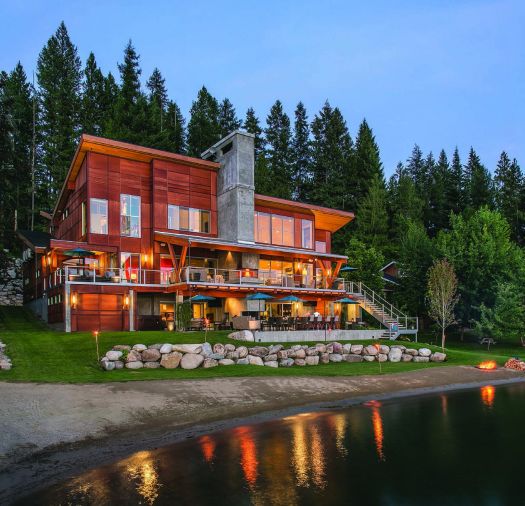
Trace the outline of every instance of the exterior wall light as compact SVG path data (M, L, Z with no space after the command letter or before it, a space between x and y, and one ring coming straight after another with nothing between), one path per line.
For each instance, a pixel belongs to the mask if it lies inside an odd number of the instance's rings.
M127 310L128 308L129 310L129 301L130 303L129 295L126 295L124 296L123 309Z
M73 309L77 309L78 303L78 297L77 293L73 292L71 296L71 308Z

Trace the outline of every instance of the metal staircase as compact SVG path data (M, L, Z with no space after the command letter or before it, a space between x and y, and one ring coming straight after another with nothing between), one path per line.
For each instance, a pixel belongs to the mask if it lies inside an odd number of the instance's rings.
M418 323L418 318L408 316L399 310L383 297L372 290L360 282L345 281L345 290L351 297L359 303L360 307L386 327L380 338L394 340L402 334L410 334L415 335L417 341Z

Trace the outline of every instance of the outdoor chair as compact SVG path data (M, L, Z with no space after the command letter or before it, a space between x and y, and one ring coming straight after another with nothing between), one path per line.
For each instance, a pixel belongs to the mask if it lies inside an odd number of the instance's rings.
M339 329L340 327L340 319L339 315L335 315L337 316L334 316L333 324L333 328L335 329Z

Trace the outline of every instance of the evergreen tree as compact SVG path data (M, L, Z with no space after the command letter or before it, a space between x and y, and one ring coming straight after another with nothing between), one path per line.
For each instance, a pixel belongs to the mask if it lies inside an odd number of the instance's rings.
M267 146L266 147L266 157L270 176L272 180L272 190L270 194L274 196L288 199L292 197L293 188L291 164L291 136L290 119L284 111L281 101L277 100L272 107L266 121L267 125L265 132Z
M355 143L354 170L355 179L354 181L356 198L358 203L367 194L369 186L375 177L384 178L383 168L381 163L379 149L372 131L365 118L363 120L358 131Z
M13 208L12 193L12 186L14 178L14 172L12 162L12 145L13 123L11 120L9 112L9 99L7 98L5 89L8 76L5 71L0 71L0 177L3 183L8 187L0 192L0 216L2 216L2 220L0 220L0 262L3 258L4 249L9 249L11 243L11 239L8 235L10 217Z
M265 154L261 153L255 160L255 170L254 179L255 191L260 194L267 195L274 195L275 189L271 174Z
M384 282L381 269L385 264L385 258L379 250L356 238L352 237L348 242L345 252L352 266L356 268L355 272L346 273L344 277L350 281L361 282L376 292L381 292L384 286Z
M216 99L207 90L204 86L198 92L197 100L193 102L190 111L190 119L188 125L188 152L190 156L198 156L221 139L221 131L219 121L219 105Z
M465 204L464 177L463 167L459 155L458 148L456 147L453 154L450 170L446 182L446 203L447 215L449 216L451 211L457 214L461 212Z
M372 246L378 251L384 251L388 243L388 225L387 202L387 194L384 181L380 176L376 175L372 180L370 184L368 193L361 201L358 207L356 217L356 236L365 243Z
M38 57L37 68L37 74L41 115L42 143L42 160L49 174L47 196L48 194L48 208L52 207L61 188L71 161L79 134L80 128L81 99L80 95L81 87L81 62L78 56L76 47L71 42L65 24L62 22L54 35L50 38Z
M167 90L165 84L165 80L162 75L159 69L156 66L148 80L146 85L149 92L149 99L151 103L155 103L159 109L159 110L164 111L167 105L168 101Z
M165 148L176 153L185 154L187 149L186 140L187 135L186 132L185 120L179 107L173 100L168 102L166 117L166 132L169 146Z
M406 172L412 179L418 192L424 193L428 187L428 167L423 156L423 153L418 145L416 144L413 149L411 155L407 161L406 168Z
M447 156L444 150L441 150L437 163L433 164L431 169L430 176L429 206L431 210L429 223L427 228L431 237L435 236L439 230L447 228L450 211L447 201L447 184L449 179L450 169Z
M221 136L221 138L226 136L232 132L241 128L242 123L237 117L235 109L233 105L227 97L221 103L219 107L219 121Z
M352 157L353 151L351 138L345 121L338 108L333 108L326 101L323 107L312 122L312 183L308 199L313 203L342 210L355 210L356 206L355 189L353 185Z
M151 147L168 150L172 149L170 134L167 129L167 109L168 101L167 92L164 79L158 68L155 68L152 74L148 80L146 86L148 90L148 121L150 132L148 139L144 139L144 143Z
M294 186L293 193L293 197L297 200L302 201L307 198L311 177L311 152L310 129L306 110L302 102L298 102L295 112L294 130L292 145L292 169Z
M254 134L255 159L257 160L263 151L264 149L264 144L263 131L260 125L259 119L257 117L253 108L249 108L246 113L246 117L244 123L244 127L247 132Z
M469 153L468 163L465 168L465 172L467 196L467 203L471 209L476 210L484 206L493 207L493 193L491 176L487 169L482 165L480 159L472 147Z
M415 185L420 194L425 196L426 200L426 204L423 208L423 222L426 229L429 232L434 229L434 220L435 204L432 199L433 195L433 177L436 170L436 162L431 151L427 156L424 161L423 178L419 184L419 186Z
M494 179L496 202L496 207L507 220L511 228L511 235L514 240L520 243L523 241L525 229L525 216L522 205L523 205L524 182L523 175L519 166L515 160L512 162L505 151L503 151L498 162Z
M100 135L102 134L106 117L108 113L107 108L111 105L107 103L105 95L105 79L100 69L97 65L94 54L90 53L88 57L84 71L84 75L82 99L82 131L89 134Z

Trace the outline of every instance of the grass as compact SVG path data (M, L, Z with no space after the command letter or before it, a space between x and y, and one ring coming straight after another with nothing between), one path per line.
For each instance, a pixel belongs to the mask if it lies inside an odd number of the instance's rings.
M251 366L228 366L205 369L185 370L147 369L104 372L98 367L95 342L91 333L83 332L69 334L52 330L34 318L31 312L23 308L0 306L0 339L7 344L7 353L13 363L12 371L0 371L0 380L63 383L91 383L159 379L187 379L217 377L294 376L349 376L369 374L379 374L379 364L375 362L326 364L313 367L272 368ZM501 365L510 356L515 356L524 351L522 347L496 345L489 352L479 345L467 343L454 343L447 349L448 359L444 364L382 363L382 373L402 372L431 367L454 365L474 365L483 360L494 359ZM117 344L149 344L169 342L174 343L199 343L204 341L204 332L179 332L150 331L146 332L102 332L99 336L100 356ZM210 343L227 342L227 331L209 331L206 337ZM415 347L422 347L423 343L411 343ZM435 351L440 349L434 346L428 346ZM358 341L366 344L372 341Z

